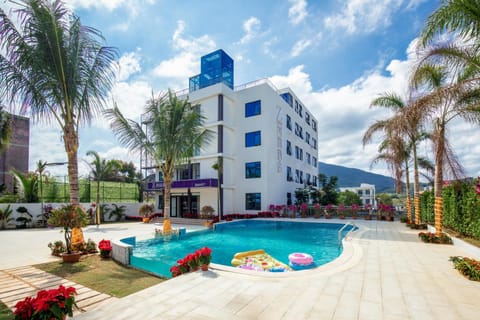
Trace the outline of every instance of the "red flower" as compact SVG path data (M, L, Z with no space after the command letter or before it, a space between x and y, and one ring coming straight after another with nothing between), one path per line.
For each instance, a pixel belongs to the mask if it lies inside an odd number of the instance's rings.
M110 240L106 240L102 239L99 243L98 247L100 250L104 250L108 251L112 250L112 248Z

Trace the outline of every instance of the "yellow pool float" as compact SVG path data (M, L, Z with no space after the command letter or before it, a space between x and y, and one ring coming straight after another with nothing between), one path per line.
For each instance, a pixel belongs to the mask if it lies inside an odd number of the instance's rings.
M287 265L277 260L271 256L262 249L249 251L236 253L233 258L231 262L232 265L243 269L258 271L265 271L276 272L291 271L292 269Z

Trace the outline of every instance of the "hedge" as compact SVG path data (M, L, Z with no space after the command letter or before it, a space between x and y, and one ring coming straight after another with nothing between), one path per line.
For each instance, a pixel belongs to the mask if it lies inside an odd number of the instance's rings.
M443 188L442 192L443 200L443 226L459 233L464 236L469 236L480 240L480 195L477 194L476 187L478 180L472 182L459 181L455 182ZM433 191L426 191L421 194L421 209L420 215L422 221L432 224L434 223L434 215L433 211L434 197Z

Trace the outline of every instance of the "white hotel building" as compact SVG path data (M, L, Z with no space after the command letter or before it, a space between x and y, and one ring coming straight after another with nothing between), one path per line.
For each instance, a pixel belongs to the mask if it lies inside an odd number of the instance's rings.
M177 168L171 196L171 217L188 217L199 212L204 205L211 205L218 214L220 205L222 214L239 213L254 213L267 210L270 204L286 204L295 202L294 190L309 185L317 186L318 129L316 120L295 94L289 88L278 90L267 80L262 80L235 87L233 83L233 60L221 49L201 57L201 74L190 78L188 97L193 105L200 104L201 111L206 118L205 126L215 133L211 142L207 144L191 159L190 164ZM163 184L157 170L155 182L148 183L147 190L156 192L156 206L161 212L163 203ZM223 174L220 174L220 189L218 189L218 172L212 168L219 158L223 158ZM187 92L177 93L180 98L187 98Z

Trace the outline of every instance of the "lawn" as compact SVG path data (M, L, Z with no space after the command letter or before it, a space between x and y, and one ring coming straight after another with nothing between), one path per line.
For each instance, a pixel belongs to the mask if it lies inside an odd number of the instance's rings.
M80 262L71 264L67 263L62 263L61 261L35 265L35 267L90 288L94 290L120 298L144 289L166 280L135 269L125 267L117 263L110 259L102 259L97 255L83 256Z
M8 320L13 318L13 312L4 304L0 301L0 320Z

